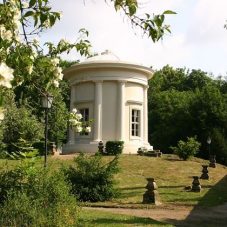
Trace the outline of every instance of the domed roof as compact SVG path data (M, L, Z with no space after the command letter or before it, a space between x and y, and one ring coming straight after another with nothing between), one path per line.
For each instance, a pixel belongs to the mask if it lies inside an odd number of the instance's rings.
M87 59L79 63L77 63L68 68L63 71L65 78L70 79L68 78L73 78L76 74L77 72L95 70L108 70L112 69L123 70L124 72L129 71L136 71L141 74L145 74L146 75L148 79L152 77L154 71L150 68L137 64L126 61L122 61L120 58L110 51L106 50L100 54L98 54Z
M82 62L81 61L82 65L84 63L106 62L108 61L109 62L120 62L120 58L118 57L113 53L109 50L106 50L100 54L98 54L89 58L88 58Z

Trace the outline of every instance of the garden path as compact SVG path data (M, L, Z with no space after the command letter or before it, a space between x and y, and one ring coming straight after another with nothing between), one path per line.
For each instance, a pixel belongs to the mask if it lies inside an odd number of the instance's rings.
M96 208L88 207L83 209L94 209L107 212L130 215L140 217L146 217L166 223L174 224L172 225L176 226L193 227L197 226L206 227L217 227L221 226L223 227L227 227L227 202L226 204L220 205L215 207L207 208L188 206L179 206L175 205L165 206L159 206L153 209L140 209L110 208L94 207Z

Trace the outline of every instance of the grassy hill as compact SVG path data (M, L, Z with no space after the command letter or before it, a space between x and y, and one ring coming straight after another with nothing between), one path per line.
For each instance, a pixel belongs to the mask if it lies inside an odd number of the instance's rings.
M136 208L144 208L145 211L147 208L162 209L167 211L173 209L176 213L176 207L181 210L183 206L193 207L192 211L188 217L192 216L199 206L205 207L218 205L227 202L227 167L217 164L217 168L209 168L209 172L210 180L200 180L203 190L199 193L185 191L183 187L191 185L193 175L201 176L202 164L208 164L207 160L194 158L188 161L182 161L173 155L164 155L160 158L156 158L133 155L121 155L119 160L120 172L115 176L116 186L119 190L119 197L111 201L95 203L89 203L83 204L89 206L115 207ZM169 224L159 222L151 218L130 216L121 214L117 214L95 210L89 210L83 209L80 216L80 221L83 226L170 226L174 226ZM158 189L163 206L159 207L142 204L143 195L146 190L145 187L147 183L146 178L153 177L158 185ZM48 167L54 171L64 165L69 165L73 163L73 156L61 156L57 157L48 157ZM11 169L22 161L0 160L0 171L6 168ZM193 225L196 226L214 226L212 223L208 225L211 221L207 221L207 216L205 221L201 220L202 225ZM37 159L36 164L43 168L43 159ZM114 158L110 156L105 156L103 161L108 162ZM192 219L186 220L189 224ZM221 220L220 223L226 223Z
M91 205L111 206L142 207L147 206L142 204L142 199L143 195L146 190L145 187L147 183L146 178L149 177L153 177L158 185L158 190L163 204L168 206L169 204L180 205L190 205L213 206L227 202L227 167L217 164L217 168L209 168L209 172L210 180L199 180L202 186L202 190L200 193L192 192L186 192L183 187L191 185L192 181L192 176L201 176L202 164L208 164L208 161L196 158L193 158L188 161L180 161L177 156L171 155L164 155L160 158L149 157L133 155L121 155L119 162L120 166L120 172L115 176L116 186L120 192L119 197L111 201L100 203L96 203ZM59 158L52 157L48 158L48 166L54 170L62 165L70 165L73 161L73 155L71 159L63 160L65 156L59 156ZM10 168L20 161L7 161L7 165L3 165L6 161L0 159L0 166L7 168ZM108 156L104 156L104 160L108 161L114 157ZM43 164L43 160L39 160L37 164L41 165Z
M192 185L192 176L201 176L202 164L209 164L208 160L193 158L191 160L185 161L180 160L176 155L164 155L160 158L132 155L121 155L119 160L120 172L115 176L116 186L120 192L119 197L111 201L93 204L92 205L110 206L143 207L142 200L143 193L146 191L145 187L147 183L146 178L150 177L154 178L159 188L158 189L163 204L166 205L170 204L179 205L190 205L213 206L227 202L227 167L217 164L217 168L208 168L209 172L210 180L199 180L202 186L202 190L200 193L192 192L186 192L183 187ZM49 162L55 167L56 167L63 163L65 165L71 164L74 160L61 160L51 159ZM114 157L108 156L104 156L104 160L108 161Z

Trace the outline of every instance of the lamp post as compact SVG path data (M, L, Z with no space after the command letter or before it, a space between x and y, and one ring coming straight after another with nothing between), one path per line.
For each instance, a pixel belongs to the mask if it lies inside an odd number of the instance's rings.
M208 136L207 141L208 147L209 157L210 159L210 147L211 141L212 141L210 136Z
M44 94L43 94L41 98L42 102L42 107L44 108L45 112L45 150L44 163L44 167L48 166L47 165L47 148L48 132L48 111L51 107L53 100L53 96L47 93L46 93Z

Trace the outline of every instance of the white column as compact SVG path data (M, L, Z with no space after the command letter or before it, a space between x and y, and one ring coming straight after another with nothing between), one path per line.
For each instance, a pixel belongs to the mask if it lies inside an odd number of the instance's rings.
M125 125L124 123L125 119L125 81L118 81L118 88L119 92L118 101L119 99L118 108L118 139L122 141L124 141L125 129L124 131Z
M98 141L102 140L102 81L95 81L95 98L94 115L94 141Z
M143 96L143 139L145 143L148 143L148 110L147 105L148 107L147 99L147 95L148 87L150 86L144 86L143 93L144 93Z
M75 95L75 85L74 85L72 86L71 87L70 102L70 111L72 111L73 107L74 109ZM70 126L69 129L69 136L68 143L70 144L74 144L75 142L75 135L74 131Z

